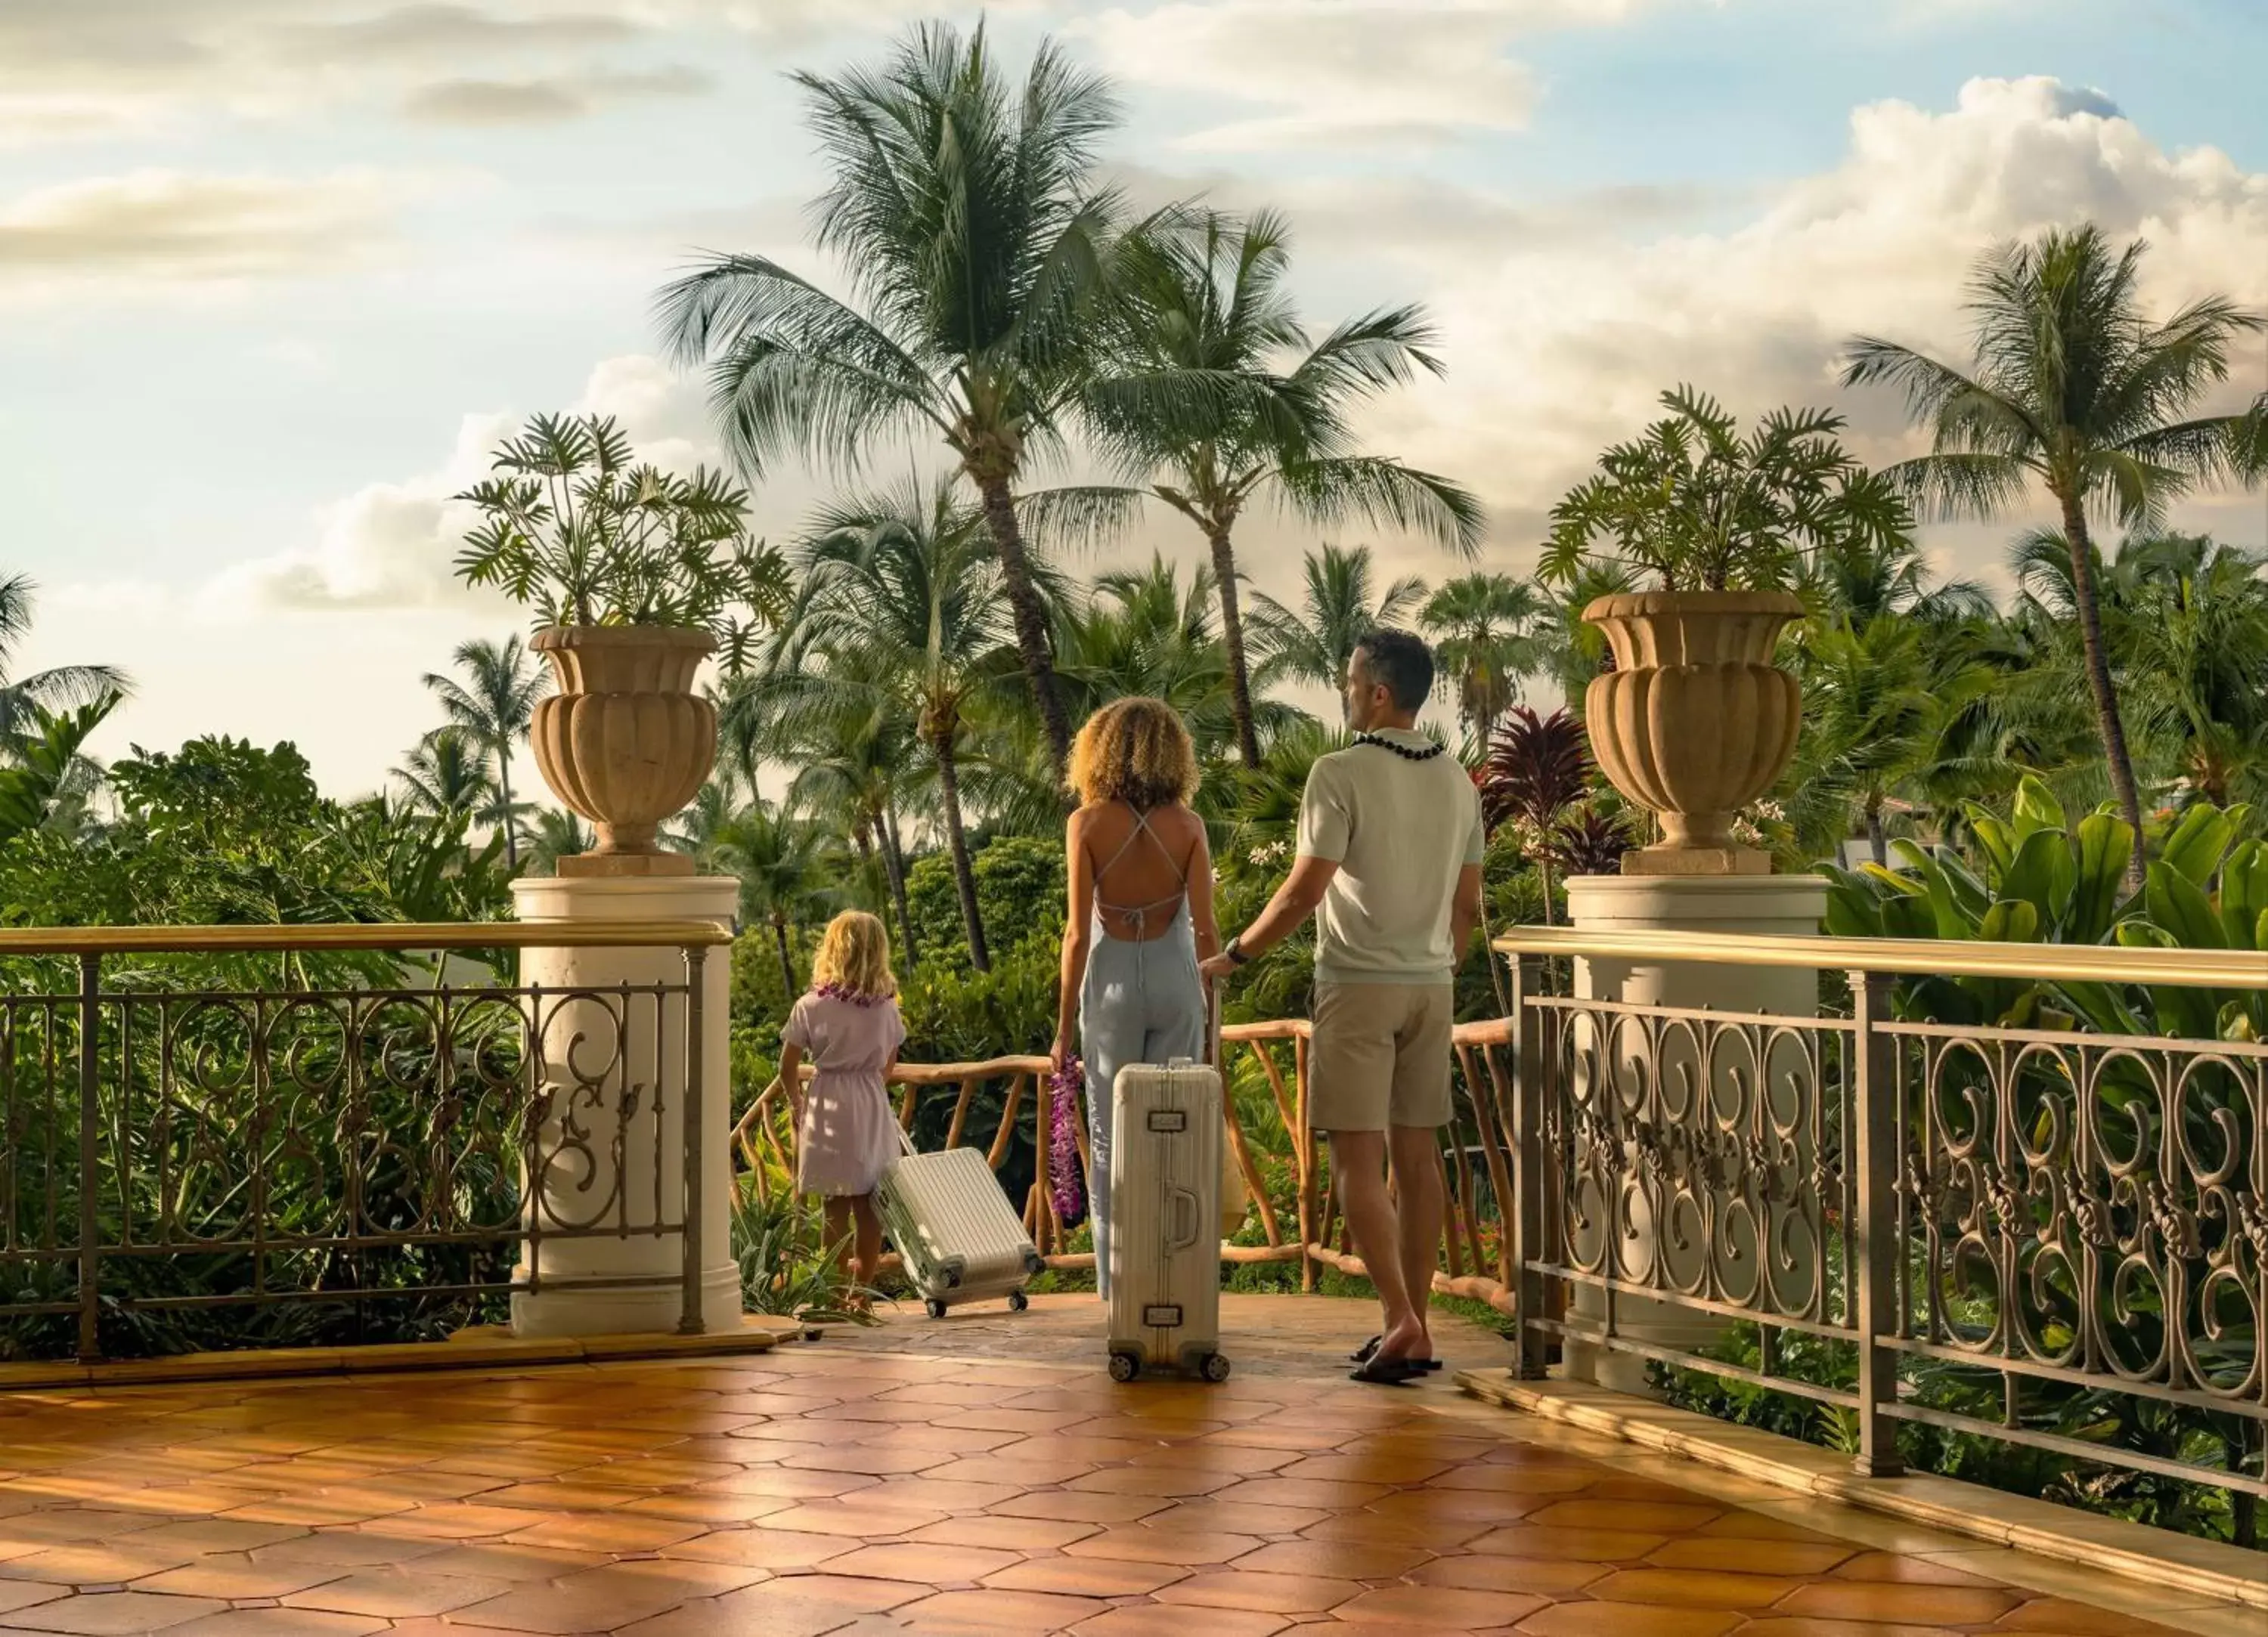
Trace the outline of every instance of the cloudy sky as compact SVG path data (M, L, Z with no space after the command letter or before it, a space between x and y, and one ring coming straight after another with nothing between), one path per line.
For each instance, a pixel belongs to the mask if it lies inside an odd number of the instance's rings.
M298 741L339 793L371 789L434 718L420 680L463 635L513 629L516 611L465 595L446 573L463 520L447 502L518 416L561 407L615 413L653 453L689 464L711 447L699 391L655 358L652 292L697 248L761 250L809 267L803 208L820 184L785 71L873 58L924 6L901 0L0 0L0 568L33 573L43 591L26 665L99 659L128 665L139 689L98 747L170 746L199 731ZM1312 319L1418 297L1439 319L1449 377L1379 406L1366 425L1375 447L1463 478L1492 508L1488 566L1524 570L1550 502L1672 381L1690 378L1749 414L1786 400L1838 403L1873 458L1904 446L1896 404L1832 386L1837 341L1859 328L1959 353L1962 271L1990 242L2088 217L2151 241L2150 296L2166 305L2211 289L2268 306L2268 108L2253 81L2268 54L2268 6L2242 0L1214 0L1114 5L1020 0L989 14L1012 58L1049 31L1122 82L1130 114L1112 160L1137 187L1291 211L1300 298ZM2262 499L2226 496L2193 505L2185 519L2256 547L2268 543ZM1989 576L2006 531L1957 528L1930 536L1947 565ZM1263 589L1285 591L1299 536L1262 524L1247 544ZM762 525L784 534L824 481L790 472L760 496ZM1378 538L1395 566L1436 574L1449 567L1424 547ZM1178 519L1159 516L1138 545L1194 555ZM2268 351L2245 362L2247 390L2268 386Z

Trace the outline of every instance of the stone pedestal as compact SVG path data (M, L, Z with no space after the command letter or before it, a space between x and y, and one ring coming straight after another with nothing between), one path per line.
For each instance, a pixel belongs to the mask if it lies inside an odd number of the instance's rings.
M541 1288L512 1296L512 1332L526 1338L675 1332L683 1315L681 1239L647 1232L656 1221L681 1221L685 1110L697 1107L703 1141L701 1312L704 1330L738 1332L742 1312L740 1279L731 1245L730 948L708 950L703 985L702 1084L688 1096L683 995L663 997L659 1029L652 996L631 996L628 1055L615 1058L617 998L544 1002L544 1051L556 1105L542 1135L543 1175L529 1178L529 1210L542 1209L541 1226L591 1221L600 1201L622 1200L598 1219L608 1226L627 1220L628 1233L578 1239L541 1238L534 1247L543 1280L653 1280L652 1285L603 1289ZM519 918L526 924L705 921L730 929L739 897L737 880L682 876L521 879L512 885ZM522 952L522 984L552 990L684 984L684 959L677 948L534 948ZM624 1085L640 1089L641 1103L624 1128L618 1118ZM530 1247L525 1241L519 1280L531 1277ZM570 1119L591 1135L578 1141L562 1125ZM652 1114L654 1088L662 1092L659 1127Z
M1642 876L1579 877L1566 881L1571 923L1583 931L1816 936L1825 908L1828 883L1818 877L1744 876ZM1817 1015L1817 975L1812 969L1758 967L1700 961L1580 959L1574 964L1577 996L1616 1000L1631 1004L1802 1017ZM1660 1347L1690 1352L1707 1346L1722 1332L1725 1321L1639 1297L1620 1296L1614 1304L1616 1332ZM1741 1093L1731 1078L1745 1068L1791 1119L1799 1096L1810 1096L1788 1060L1758 1067L1729 1053L1712 1066L1710 1091L1732 1107ZM1571 1340L1565 1352L1569 1375L1624 1391L1644 1391L1647 1361L1638 1355L1610 1353ZM1602 1292L1578 1285L1572 1293L1570 1321L1597 1326L1606 1316ZM1674 1274L1692 1275L1706 1249L1675 1251L1657 1243L1646 1248L1668 1257ZM1634 1205L1630 1227L1643 1236L1657 1227ZM1612 1064L1616 1053L1601 1041L1597 1062ZM1626 1057L1633 1047L1628 1035L1613 1044ZM1809 1268L1798 1268L1790 1281L1808 1283ZM1680 1035L1676 1047L1682 1055L1692 1036ZM1782 1043L1782 1058L1795 1049L1793 1040Z

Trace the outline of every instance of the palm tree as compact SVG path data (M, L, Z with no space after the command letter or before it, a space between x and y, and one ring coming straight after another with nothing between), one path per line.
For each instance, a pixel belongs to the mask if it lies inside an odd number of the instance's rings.
M518 813L512 790L510 768L513 745L526 741L536 704L550 691L549 674L514 634L500 643L475 638L460 644L452 657L465 681L433 672L423 676L425 686L438 695L450 724L494 760L497 789L492 812L500 818L504 837L507 869L516 872L519 862Z
M733 456L752 476L790 449L847 468L883 444L926 430L942 438L976 492L1000 566L1025 675L1058 768L1067 755L1071 730L1056 681L1046 615L1017 506L1035 458L1060 451L1071 420L1101 414L1115 421L1190 412L1194 400L1220 395L1218 381L1171 371L1116 376L1097 371L1098 299L1123 247L1122 195L1095 180L1097 146L1118 123L1118 103L1106 81L1075 69L1055 44L1042 41L1020 88L1005 78L981 26L968 37L941 23L919 26L882 68L797 76L834 180L817 202L817 245L848 268L859 307L833 297L766 256L722 255L664 289L659 305L668 348L679 359L711 362L713 398ZM1100 525L1123 521L1129 509L1123 491L1059 491L1057 514Z
M1883 804L1897 789L1927 765L1934 751L1947 700L1955 694L1932 661L1926 625L1916 620L1889 616L1857 625L1847 620L1821 625L1806 635L1800 667L1806 708L1795 786L1800 804L1830 807L1836 844L1847 833L1852 808L1856 805L1875 864L1888 865Z
M1211 571L1201 564L1184 586L1176 565L1155 553L1147 567L1097 576L1090 597L1067 604L1061 616L1058 639L1068 695L1084 714L1117 699L1137 694L1162 700L1182 716L1204 761L1231 752L1240 730L1232 704L1229 652L1214 625L1215 590ZM1262 699L1252 707L1258 724L1276 732L1302 715L1292 708Z
M579 816L568 810L547 807L535 809L525 857L530 871L556 870L559 859L590 852L596 845L595 835Z
M758 801L752 801L718 827L711 841L711 856L741 883L740 906L743 915L768 925L773 931L786 995L792 999L799 990L789 936L789 928L822 913L835 897L839 865L822 831L792 811Z
M1453 679L1462 721L1469 738L1484 745L1498 717L1519 698L1521 679L1544 667L1544 643L1535 628L1547 614L1548 604L1535 585L1501 574L1476 571L1448 582L1437 590L1418 613L1419 624L1435 637L1437 658L1445 679Z
M393 770L393 776L402 787L407 804L412 811L435 816L468 817L491 795L491 772L485 747L474 735L453 725L431 731L407 753L402 765Z
M2165 777L2180 779L2195 793L2220 805L2258 789L2268 765L2260 747L2268 742L2268 582L2262 560L2202 536L2128 536L2107 562L2098 551L2093 569L2107 650L2122 700L2132 712L2139 748ZM2069 548L2058 532L2043 529L2021 539L2008 559L2024 601L2066 629L2073 603ZM2058 668L2067 686L2075 681L2066 665Z
M66 711L32 701L18 711L7 738L7 761L0 769L0 841L39 827L79 836L88 826L90 804L103 776L100 767L84 752L85 742L122 701L122 695L107 692Z
M878 859L883 883L868 907L895 909L906 963L918 959L906 883L907 862L897 817L922 778L913 720L887 693L873 689L852 694L824 687L832 659L816 648L814 612L824 586L810 576L800 578L787 614L777 623L762 664L728 680L718 702L720 751L749 771L767 762L794 767L787 798L799 811L835 813L870 873Z
M1417 305L1374 311L1343 323L1314 342L1299 323L1285 287L1290 234L1282 215L1264 210L1244 221L1207 210L1183 232L1152 235L1131 249L1116 329L1127 371L1205 371L1244 383L1247 393L1219 402L1195 400L1195 414L1109 418L1100 429L1107 445L1157 496L1193 522L1207 540L1226 650L1237 746L1248 770L1261 766L1232 532L1241 517L1264 492L1282 510L1322 527L1357 519L1420 531L1463 556L1477 550L1484 520L1478 502L1463 487L1390 458L1357 453L1348 413L1360 401L1409 381L1418 369L1440 375L1429 321Z
M1423 580L1414 576L1396 578L1373 597L1372 554L1368 546L1343 548L1325 543L1319 553L1306 553L1303 567L1304 594L1298 613L1262 593L1255 593L1254 623L1266 657L1263 668L1263 683L1280 678L1339 690L1359 640L1370 629L1392 625L1415 610L1427 591ZM1346 708L1342 696L1340 708L1343 724Z
M1904 390L1911 415L1933 430L1933 452L1890 469L1918 504L1942 517L2002 515L2036 481L2056 503L2072 565L2072 585L2086 672L2114 792L2134 837L2128 879L2139 887L2144 865L2140 798L2104 642L2095 590L2090 518L2111 518L2129 527L2156 525L2171 503L2202 483L2257 478L2268 449L2268 393L2244 415L2194 415L2197 400L2228 376L2230 346L2241 335L2268 327L2268 318L2218 296L2204 297L2155 325L2142 315L2137 288L2143 242L2116 250L2098 227L2090 224L1989 252L1972 274L1970 308L1976 319L1970 373L1889 341L1855 337L1844 383L1886 382Z
M808 642L828 657L816 696L880 694L909 711L937 772L940 811L972 961L979 972L990 970L989 951L978 906L963 810L960 767L966 711L972 695L990 685L982 661L1005 639L1010 621L1001 572L985 537L985 518L945 484L924 486L912 481L890 492L850 498L826 508L814 525L805 560L813 591L804 617Z
M721 759L717 769L696 794L691 803L661 830L661 844L704 863L711 861L718 833L739 811L744 800L741 778L733 759Z
M63 666L18 678L13 676L13 660L31 630L37 584L29 575L18 573L0 579L0 741L26 730L34 738L43 738L47 726L33 719L35 707L61 716L109 698L121 701L131 693L131 683L122 670L105 664Z

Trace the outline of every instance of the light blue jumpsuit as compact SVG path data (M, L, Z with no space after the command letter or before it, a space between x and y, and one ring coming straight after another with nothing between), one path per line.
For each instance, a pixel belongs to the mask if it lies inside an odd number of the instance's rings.
M1171 860L1171 854L1150 828L1146 813L1135 811L1135 828L1110 861L1096 871L1093 937L1081 994L1080 1028L1086 1082L1091 1153L1090 1208L1099 1288L1108 1298L1110 1262L1110 1171L1115 1083L1119 1068L1130 1063L1163 1065L1174 1058L1200 1059L1205 1048L1205 1005L1188 909L1188 880L1185 873L1180 893L1138 907L1108 903L1102 897L1104 879L1138 837L1145 837ZM1170 908L1172 920L1155 938L1121 939L1109 935L1103 925L1105 910L1146 933L1148 918Z

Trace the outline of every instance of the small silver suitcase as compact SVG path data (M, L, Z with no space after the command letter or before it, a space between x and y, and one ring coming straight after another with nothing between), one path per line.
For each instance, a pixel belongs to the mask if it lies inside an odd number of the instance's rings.
M1219 1194L1225 1134L1222 1083L1216 1068L1179 1059L1162 1067L1130 1063L1120 1069L1114 1086L1114 1144L1111 1160L1113 1220L1108 1345L1112 1379L1130 1382L1146 1368L1170 1368L1217 1383L1228 1378L1230 1362L1219 1351ZM1211 1029L1213 1058L1219 1059L1217 1010Z
M1045 1265L980 1150L966 1147L927 1155L914 1152L901 1132L904 1154L885 1174L876 1188L876 1200L886 1233L900 1254L904 1272L932 1318L943 1318L950 1306L1004 1296L1012 1310L1022 1311L1029 1303L1024 1287Z

